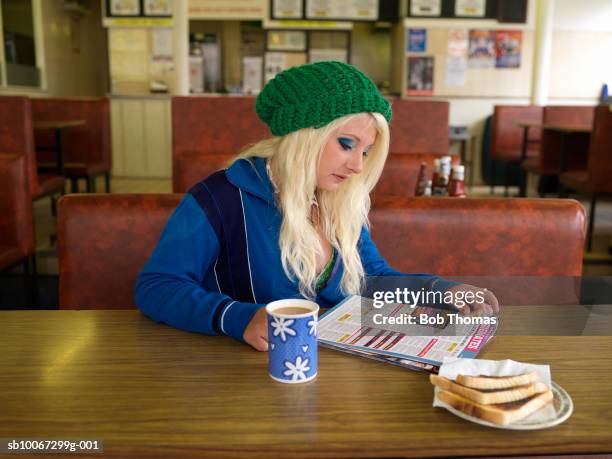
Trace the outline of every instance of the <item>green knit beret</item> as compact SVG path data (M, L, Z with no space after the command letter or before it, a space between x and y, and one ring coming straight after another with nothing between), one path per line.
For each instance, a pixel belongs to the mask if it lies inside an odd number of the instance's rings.
M260 119L268 125L273 135L282 136L297 130L310 127L320 128L334 120L349 114L365 112L379 112L390 122L391 116L391 107L388 101L384 99L372 81L363 73L351 65L335 61L325 61L290 68L278 74L267 83L256 99L256 111Z

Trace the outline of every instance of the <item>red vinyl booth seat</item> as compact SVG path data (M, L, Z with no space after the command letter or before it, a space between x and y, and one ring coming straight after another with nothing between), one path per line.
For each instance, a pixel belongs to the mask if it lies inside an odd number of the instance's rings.
M413 197L415 194L421 163L427 164L427 175L431 179L433 172L434 160L445 155L442 154L434 154L428 153L418 154L389 154L379 181L373 191L372 200L375 206L379 197L391 196L402 197ZM452 164L458 164L460 159L455 154L452 158Z
M522 152L524 129L518 125L520 122L527 121L542 123L542 107L538 106L521 106L495 105L492 124L491 151L491 159L508 162L519 161L522 156ZM530 141L537 142L540 138L540 128L530 128L528 133ZM537 155L539 148L537 143L528 144L527 155L531 157Z
M389 198L379 201L370 213L372 236L380 252L395 269L407 273L427 273L449 277L460 282L489 288L496 294L502 305L565 304L577 304L579 300L585 230L585 213L581 204L573 200L545 199L513 199L435 198L422 197L418 198Z
M34 148L34 135L32 121L31 100L25 97L17 96L0 96L0 152L7 153L16 153L25 157L25 164L31 200L45 196L63 193L65 182L64 177L49 173L38 173L37 168L37 160Z
M32 116L34 121L56 121L83 120L86 124L65 129L62 133L62 147L65 175L73 179L84 178L92 178L98 175L109 174L112 168L110 105L108 99L104 98L37 98L32 100ZM49 148L55 148L54 132L50 130L40 130L35 133L37 146L43 146ZM37 155L47 167L54 166L55 153L51 151L39 151ZM107 187L109 186L107 177Z
M542 130L539 154L536 158L531 158L523 162L523 170L541 175L557 175L560 171L561 135L556 131ZM543 111L543 124L550 125L591 126L593 122L594 106L546 106ZM587 165L588 135L580 134L574 134L567 137L565 146L566 158L566 170L574 171L579 170L585 170Z
M220 96L193 96L189 97L172 97L172 144L173 166L173 192L179 192L183 189L182 184L190 180L178 175L186 172L180 158L186 154L204 153L237 155L244 147L271 136L267 126L259 120L255 111L255 97Z
M8 268L27 259L34 254L34 239L32 205L28 191L25 159L24 155L4 154L0 153L0 269Z
M584 238L585 234L585 212L581 204L573 200L547 199L497 199L420 197L416 198L389 198L379 200L377 207L370 212L372 235L381 253L394 268L404 272L426 272L440 275L473 276L581 276Z
M156 244L168 218L180 201L183 195L165 194L92 194L86 195L66 195L58 202L58 240L60 285L59 294L60 309L124 309L135 308L134 289L136 278Z
M176 193L185 193L194 185L218 170L227 168L231 161L236 155L232 153L224 154L196 153L186 153L176 158L175 165L176 168L173 174L173 191Z
M447 154L449 147L448 135L449 117L449 103L444 101L422 101L394 99L392 103L393 116L390 125L391 138L389 152L394 153L424 153Z

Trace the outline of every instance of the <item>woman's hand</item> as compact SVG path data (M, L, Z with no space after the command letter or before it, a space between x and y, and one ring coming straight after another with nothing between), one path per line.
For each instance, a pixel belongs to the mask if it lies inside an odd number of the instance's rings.
M449 289L448 291L452 292L455 299L463 298L465 305L461 306L455 303L455 308L457 308L460 314L468 316L488 316L497 315L499 311L499 303L496 297L491 291L468 284L460 284ZM467 294L467 292L472 292L472 294Z
M265 307L261 307L255 314L245 329L243 336L244 341L250 345L255 349L259 351L268 351L268 334L267 315Z

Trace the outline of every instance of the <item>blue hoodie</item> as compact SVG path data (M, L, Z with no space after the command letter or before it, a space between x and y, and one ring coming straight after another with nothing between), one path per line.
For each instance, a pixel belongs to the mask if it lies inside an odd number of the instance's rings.
M141 311L152 319L184 330L212 335L225 334L243 342L244 330L257 310L273 300L301 297L297 281L288 278L282 267L280 249L278 243L282 216L275 203L273 187L268 177L263 158L236 161L226 171L226 178L241 191L247 238L248 262L255 303L239 302L222 293L215 275L214 266L220 251L219 241L205 212L192 194L187 193L169 219L153 252L138 278L136 288L136 302ZM455 284L430 275L420 274L406 275L393 270L379 254L368 230L363 228L359 244L359 251L366 276L408 276L406 287L415 290L431 287L434 282L439 290ZM323 308L334 306L345 298L339 287L343 269L339 262L339 268L335 270L325 286L314 300Z

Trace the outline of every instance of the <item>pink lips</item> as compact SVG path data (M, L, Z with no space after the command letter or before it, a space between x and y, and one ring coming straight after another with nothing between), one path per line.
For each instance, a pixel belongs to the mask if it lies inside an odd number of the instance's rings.
M336 179L337 180L340 182L344 181L347 177L347 176L338 175L336 174L332 174Z

